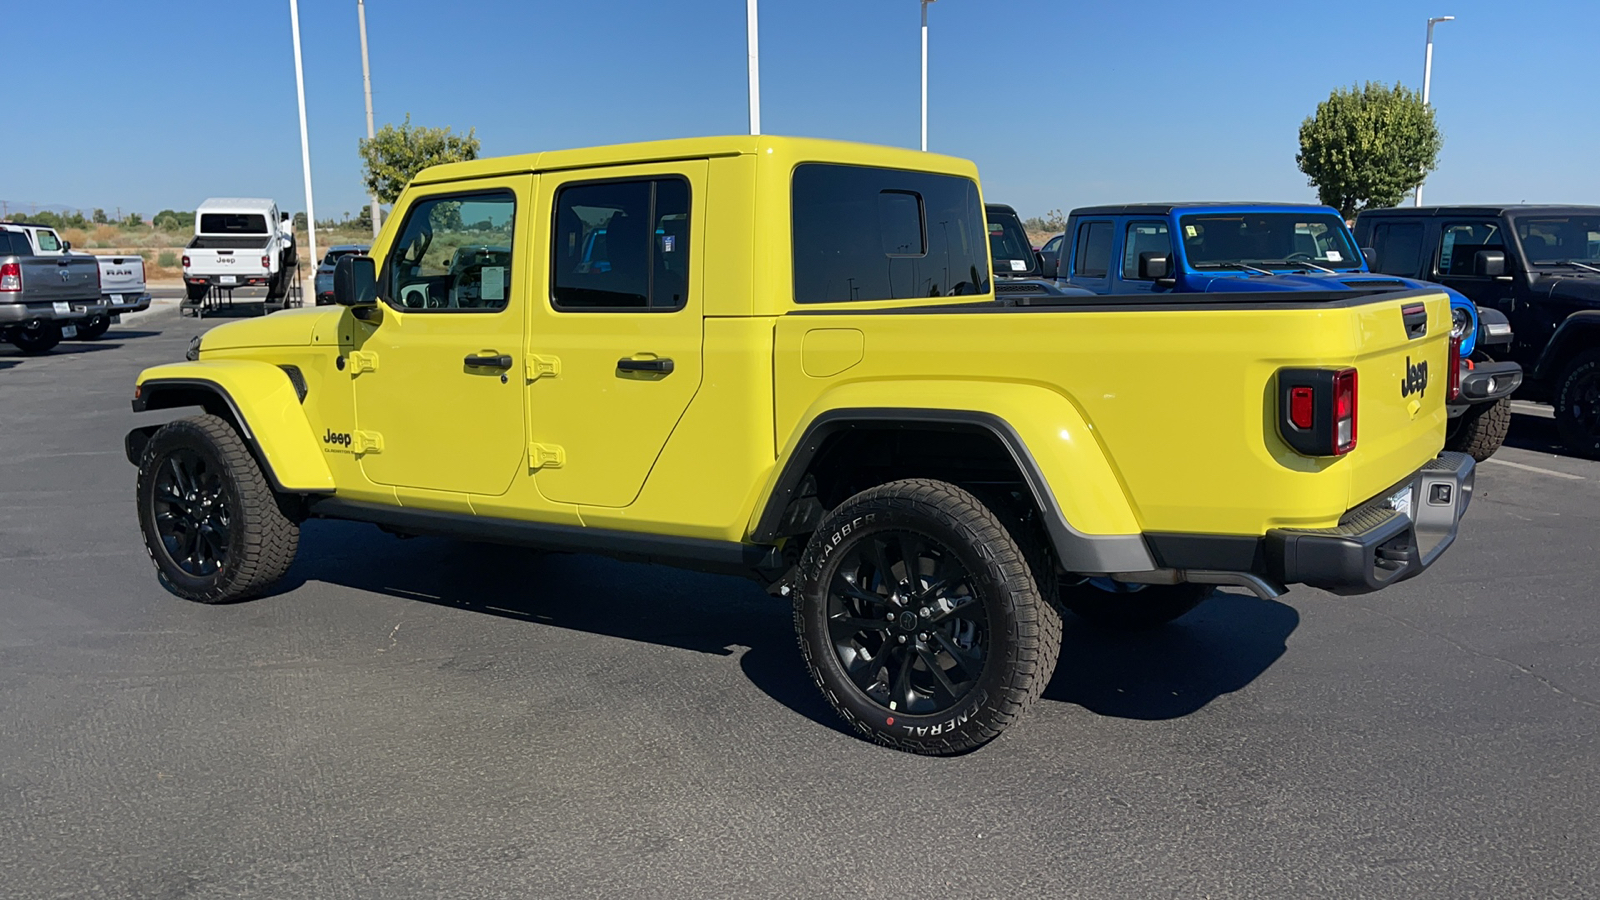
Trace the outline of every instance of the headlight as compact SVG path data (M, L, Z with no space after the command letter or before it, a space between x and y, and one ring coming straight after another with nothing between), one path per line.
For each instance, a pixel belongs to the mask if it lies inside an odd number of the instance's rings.
M1452 307L1452 320L1451 337L1463 340L1472 327L1472 316L1462 307Z

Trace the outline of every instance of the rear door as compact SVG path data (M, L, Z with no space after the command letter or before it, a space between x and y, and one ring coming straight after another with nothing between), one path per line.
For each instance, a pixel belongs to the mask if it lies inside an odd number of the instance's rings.
M550 265L536 291L528 344L528 414L535 481L541 494L555 502L616 508L632 505L675 426L700 387L703 330L701 246L707 207L707 162L691 161L554 173L541 176L537 217L551 226L541 252Z
M1079 219L1075 225L1076 231L1068 236L1069 260L1068 279L1072 285L1103 294L1113 291L1110 275L1115 238L1114 219Z

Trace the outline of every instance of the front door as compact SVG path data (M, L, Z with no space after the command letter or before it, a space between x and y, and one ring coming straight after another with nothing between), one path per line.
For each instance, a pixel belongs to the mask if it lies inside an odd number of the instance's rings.
M540 179L539 221L554 224L543 249L551 263L536 296L529 341L530 462L540 494L555 502L617 508L631 505L700 384L703 319L701 296L707 169L704 160L545 174Z
M353 349L344 360L345 370L354 380L356 421L353 433L323 438L348 442L359 455L364 474L373 482L405 488L488 495L503 494L521 470L526 451L522 368L529 266L518 241L528 228L525 208L532 192L532 176L476 182L472 191L442 191L413 196L379 270L380 306L369 322L356 321Z

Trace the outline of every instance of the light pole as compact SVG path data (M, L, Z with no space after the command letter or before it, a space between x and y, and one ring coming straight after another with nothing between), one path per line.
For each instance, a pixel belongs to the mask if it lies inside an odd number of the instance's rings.
M367 38L364 11L364 0L357 0L365 99L367 136L369 141L375 138ZM381 226L381 214L378 197L373 193L370 197L370 215L374 239L378 236Z
M1430 17L1427 22L1424 75L1422 94L1422 99L1425 109L1429 104L1431 81L1431 70L1433 55L1433 33L1435 24L1454 20L1454 16ZM1414 192L1414 206L1419 207L1423 204L1423 195L1422 184L1420 180Z
M758 0L747 0L747 53L749 88L749 119L750 135L760 135L759 51L758 28Z
M316 222L314 214L312 180L303 78L301 45L298 18L297 0L289 0L299 111L299 120L307 212L308 234L308 247L313 266L318 260L315 233Z
M921 12L921 150L926 152L928 148L927 130L927 107L928 89L927 85L928 67L928 31L927 10L928 4L936 0L920 0Z

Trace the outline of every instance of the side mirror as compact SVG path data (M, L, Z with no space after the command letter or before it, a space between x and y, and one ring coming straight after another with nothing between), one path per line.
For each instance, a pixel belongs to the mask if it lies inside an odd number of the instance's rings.
M334 269L334 299L338 305L356 308L376 306L377 292L375 262L371 257L362 255L347 255L339 259Z
M61 241L63 252L67 252L71 251L72 247L72 243L69 241Z
M1158 280L1168 278L1171 267L1169 256L1157 251L1146 251L1139 254L1138 263L1138 275L1141 280Z
M280 222L286 222L290 221L291 217L289 213L280 213Z
M1377 255L1375 249L1371 247L1362 247L1360 251L1365 261L1370 268L1376 264Z
M1054 279L1058 277L1059 265L1059 255L1043 256L1041 253L1041 271L1042 277Z
M1497 277L1505 274L1506 268L1506 260L1505 255L1502 251L1480 250L1474 254L1473 267L1474 275L1482 277Z

